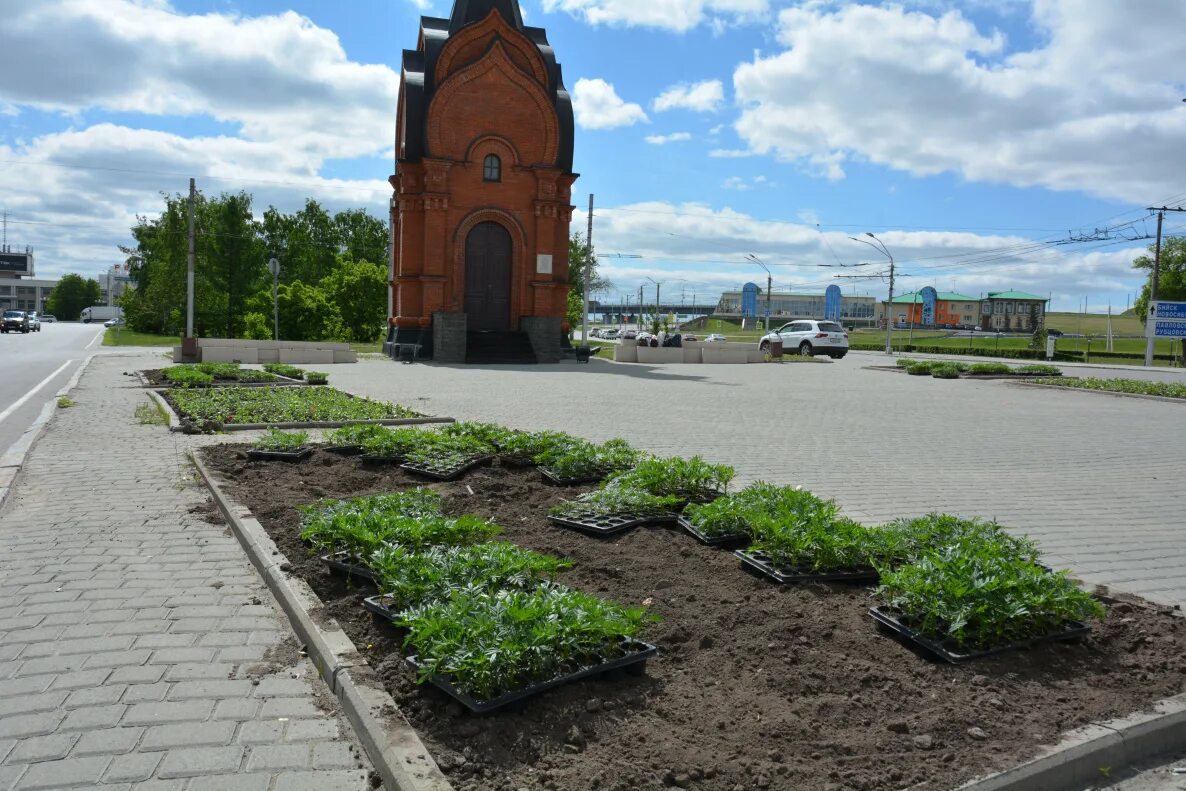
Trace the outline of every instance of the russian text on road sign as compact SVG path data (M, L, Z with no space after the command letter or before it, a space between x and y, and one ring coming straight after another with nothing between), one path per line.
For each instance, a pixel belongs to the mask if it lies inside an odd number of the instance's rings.
M1186 320L1186 302L1172 302L1158 301L1153 304L1153 318L1156 319Z

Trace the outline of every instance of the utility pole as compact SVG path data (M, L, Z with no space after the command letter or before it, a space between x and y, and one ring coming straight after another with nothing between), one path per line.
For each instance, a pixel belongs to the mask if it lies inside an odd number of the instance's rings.
M745 257L752 262L756 263L764 269L768 275L767 280L765 322L765 332L769 334L770 326L770 317L772 306L772 276L771 272L765 264L755 254L749 254Z
M186 281L187 285L186 320L186 338L193 338L194 304L195 237L195 207L196 191L194 178L189 178L188 212L188 236L187 269Z
M642 314L643 300L643 293L644 287L640 284L638 291L638 314L637 318L638 330L642 332L643 326L643 318Z
M1150 287L1150 303L1159 300L1160 259L1162 231L1164 212L1186 212L1186 207L1163 207L1147 207L1147 211L1156 211L1158 220L1155 247L1154 265ZM1145 367L1151 366L1153 361L1155 337L1152 333L1152 329L1147 329L1147 341L1145 359ZM1186 354L1186 339L1183 339L1183 349Z
M888 295L885 312L886 324L886 346L885 353L892 355L892 339L893 319L891 315L894 289L895 273L895 263L891 253L887 249L883 242L870 232L866 232L865 235L875 240L877 245L862 239L854 237L848 237L852 240L867 244L885 255L889 261L889 269L888 276L889 280ZM913 318L913 302L911 308L911 318Z
M594 195L590 192L588 201L586 251L586 260L583 272L582 285L583 290L582 301L582 314L581 318L582 330L582 343L587 346L588 340L589 288L589 271L595 261L592 250L592 240Z

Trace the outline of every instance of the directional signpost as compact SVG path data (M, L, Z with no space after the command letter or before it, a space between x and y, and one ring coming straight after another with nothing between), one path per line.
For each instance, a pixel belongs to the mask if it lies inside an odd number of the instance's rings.
M1150 303L1146 326L1147 343L1145 359L1145 366L1151 366L1153 361L1155 338L1174 338L1181 339L1186 338L1186 302L1155 301Z

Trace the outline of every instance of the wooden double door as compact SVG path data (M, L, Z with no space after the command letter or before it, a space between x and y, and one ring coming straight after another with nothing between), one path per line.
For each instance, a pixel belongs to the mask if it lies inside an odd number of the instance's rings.
M465 244L465 293L464 302L468 330L511 330L511 290L513 255L513 244L509 233L500 223L487 221L478 224L469 232Z

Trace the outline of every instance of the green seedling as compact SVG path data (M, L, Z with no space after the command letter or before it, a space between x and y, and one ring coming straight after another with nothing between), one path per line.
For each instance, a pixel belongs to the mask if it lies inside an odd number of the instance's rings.
M658 497L673 496L685 501L700 501L709 500L726 494L729 483L735 475L735 470L731 466L708 463L698 455L688 459L679 457L661 458L649 458L639 461L631 470L616 475L605 483L606 487L637 489Z
M635 489L625 489L617 487L608 487L583 494L572 500L563 501L552 507L549 512L553 516L572 518L587 518L615 514L628 514L640 516L652 516L675 512L679 509L681 502L680 498L673 496L657 496Z
M309 437L308 432L285 432L273 427L268 429L266 433L254 442L253 446L256 450L276 452L295 452L307 444Z
M196 421L212 421L226 423L270 423L334 421L415 417L419 414L403 406L361 398L330 388L264 387L246 388L182 389L168 393L180 413Z

